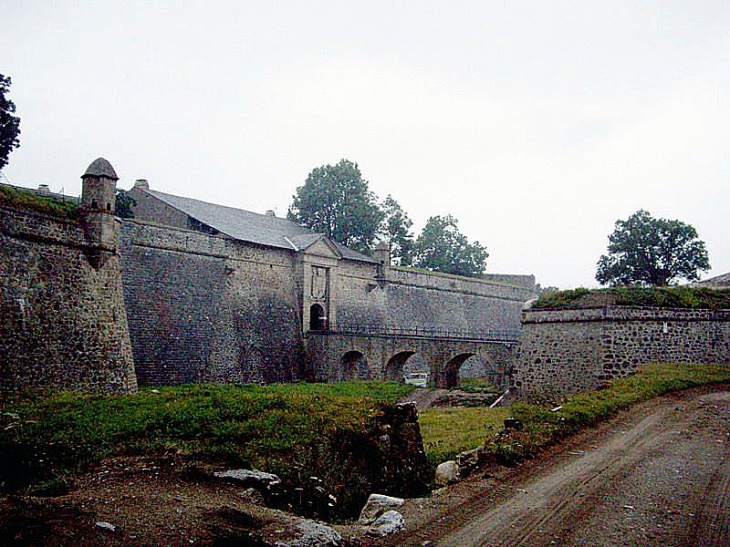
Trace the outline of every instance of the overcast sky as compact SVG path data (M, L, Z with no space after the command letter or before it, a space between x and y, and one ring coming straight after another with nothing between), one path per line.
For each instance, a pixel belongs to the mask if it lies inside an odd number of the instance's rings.
M418 232L429 216L451 214L459 219L461 232L487 246L489 273L534 273L542 286L596 286L595 267L615 223L643 207L657 217L683 220L695 227L706 244L713 269L704 278L730 271L730 96L730 4L727 0L561 1L230 1L60 1L12 0L3 6L0 24L0 73L13 77L11 95L21 118L21 142L3 173L12 184L31 187L48 183L53 191L80 194L80 176L97 156L110 160L127 190L137 178L148 178L152 189L263 213L267 208L284 217L292 196L313 168L346 158L358 163L365 179L381 199L390 193L410 215Z

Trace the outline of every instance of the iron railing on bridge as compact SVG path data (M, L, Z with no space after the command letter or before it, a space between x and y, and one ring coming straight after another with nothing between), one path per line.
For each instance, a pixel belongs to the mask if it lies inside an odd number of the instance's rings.
M472 330L460 330L436 328L424 328L416 327L410 328L363 325L339 325L330 333L361 335L404 336L431 338L508 342L517 342L519 335L519 330L498 330L494 329Z

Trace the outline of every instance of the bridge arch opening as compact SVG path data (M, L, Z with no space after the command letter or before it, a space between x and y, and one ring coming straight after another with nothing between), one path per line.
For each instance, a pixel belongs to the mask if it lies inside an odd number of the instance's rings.
M397 353L390 357L386 365L384 373L385 379L387 380L411 383L415 385L427 384L430 380L430 373L429 366L420 354L412 350L405 350Z
M355 350L345 352L340 359L340 363L341 379L345 381L368 380L370 379L370 374L367 360L365 356L362 352Z
M464 353L454 357L447 363L445 371L445 388L452 388L460 387L479 391L500 390L504 389L506 379L504 373L500 371L503 367L498 364L492 363L483 356L475 353Z
M325 313L323 307L319 304L314 303L310 308L310 314L309 329L313 331L326 330L326 318Z

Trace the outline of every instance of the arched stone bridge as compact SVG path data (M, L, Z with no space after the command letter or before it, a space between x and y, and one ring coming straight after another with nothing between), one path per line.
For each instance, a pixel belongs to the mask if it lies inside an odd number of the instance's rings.
M306 335L307 350L316 380L331 381L362 379L402 380L406 363L413 355L420 355L428 365L430 384L446 389L458 385L460 368L467 359L476 355L483 360L492 382L498 387L507 387L514 359L514 349L517 343L518 333L490 331L478 332L461 332L417 329L349 329L333 331L309 331Z

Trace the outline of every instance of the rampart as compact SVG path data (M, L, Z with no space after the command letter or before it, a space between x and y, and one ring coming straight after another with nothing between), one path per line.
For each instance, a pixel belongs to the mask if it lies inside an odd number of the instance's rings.
M434 329L476 333L487 330L518 331L521 306L534 294L529 288L481 280L391 268L379 269L375 263L341 259L334 261L191 230L126 219L122 228L121 247L124 293L136 368L140 383L155 385L195 382L286 382L302 379L337 380L347 376L346 365L332 352L321 353L306 335L309 330L309 263L327 263L330 282L328 293L328 327L334 329ZM366 377L382 378L385 373L380 362L373 361Z
M143 220L120 220L115 217L116 172L106 159L99 158L86 169L77 223L10 208L0 208L0 327L1 389L47 388L121 392L135 390L137 384L162 385L196 382L288 382L303 379L336 380L352 376L353 355L362 355L370 359L364 378L396 377L411 354L429 359L433 377L452 384L461 363L471 355L487 355L496 374L504 375L511 365L511 352L481 344L480 334L488 331L511 332L509 348L514 345L522 304L533 296L534 280L531 276L500 276L487 279L473 279L388 266L387 247L383 258L371 258L340 246L289 221L150 191L147 183L134 187ZM384 331L454 332L457 341L428 343L422 340L404 345L373 345ZM325 339L309 333L329 333L327 351L317 351ZM333 334L350 332L344 339ZM371 351L359 351L365 343Z
M124 293L137 373L140 383L158 385L197 382L289 382L299 378L303 352L302 347L300 305L292 271L292 256L284 251L260 248L229 239L188 230L142 223L129 220L123 224L121 243Z
M89 239L90 227L82 222L74 222L0 206L0 391L14 391L41 388L120 392L136 391L136 384L122 292L119 259L115 252Z
M520 314L523 304L534 296L533 289L477 279L423 272L402 268L386 268L383 278L377 279L359 276L346 270L340 275L349 280L343 291L338 309L338 327L345 329L352 326L363 328L435 329L468 332L482 332L486 330L515 331L520 330Z
M517 363L512 379L512 386L525 397L535 393L570 393L599 387L603 382L635 372L639 365L654 362L730 364L730 310L678 309L608 306L609 307L557 310L530 310L523 312Z

